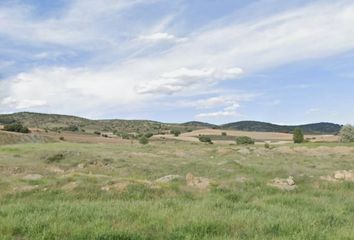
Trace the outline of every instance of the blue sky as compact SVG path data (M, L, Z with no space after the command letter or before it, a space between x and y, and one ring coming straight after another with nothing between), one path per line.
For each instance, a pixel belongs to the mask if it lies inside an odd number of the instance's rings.
M324 121L342 123L354 123L354 2L350 0L287 1L277 0L250 1L242 0L67 0L47 1L35 0L1 0L0 5L0 113L27 111L76 115L92 118L150 119L167 122L181 122L193 120L222 123L244 120L257 120L285 124L294 124Z

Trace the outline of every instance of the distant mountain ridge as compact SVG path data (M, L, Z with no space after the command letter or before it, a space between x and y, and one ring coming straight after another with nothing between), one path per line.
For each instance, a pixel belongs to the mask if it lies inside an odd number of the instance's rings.
M265 122L255 121L242 121L218 125L208 123L204 122L194 121L178 124L171 124L147 120L121 120L117 119L107 120L92 120L74 116L54 114L49 114L26 112L18 112L20 113L8 114L0 114L0 124L7 124L13 122L20 122L28 127L37 128L63 128L74 125L83 128L92 130L109 131L145 132L149 131L154 132L167 131L170 129L177 128L183 131L205 128L224 129L246 131L269 132L275 132L290 133L297 127L302 129L305 133L318 134L336 134L341 130L342 125L324 122L299 125L279 125Z
M335 134L339 133L340 129L341 129L342 125L331 123L324 122L307 124L301 125L279 125L265 122L253 121L241 121L232 123L224 124L220 126L222 128L236 130L246 131L269 132L277 132L288 133L292 132L296 128L301 128L305 133L322 134Z

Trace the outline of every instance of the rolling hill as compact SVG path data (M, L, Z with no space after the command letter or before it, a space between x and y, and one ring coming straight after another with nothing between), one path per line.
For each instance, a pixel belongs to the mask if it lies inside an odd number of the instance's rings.
M53 114L48 114L24 112L17 113L0 115L0 124L6 124L14 122L20 122L24 125L33 128L38 128L54 130L63 129L73 126L77 126L79 129L87 131L100 131L111 132L115 131L122 132L148 132L159 133L168 131L172 129L178 129L182 131L186 131L207 128L213 128L246 131L267 132L276 132L287 133L291 132L297 127L301 128L305 133L318 134L336 134L340 131L341 125L332 123L316 123L301 125L278 125L270 123L254 121L243 121L218 125L211 124L203 122L193 121L180 124L174 124L145 120L121 120L117 119L107 120L94 120L73 116Z
M264 122L252 121L241 121L239 122L230 123L222 125L221 124L221 128L226 129L238 130L245 131L270 132L275 132L288 133L292 132L296 128L301 128L305 133L320 134L337 134L340 130L342 126L338 124L321 122L322 123L316 123L301 125L278 125Z

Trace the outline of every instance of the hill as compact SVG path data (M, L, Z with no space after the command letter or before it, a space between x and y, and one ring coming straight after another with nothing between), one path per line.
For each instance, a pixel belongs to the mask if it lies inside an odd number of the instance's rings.
M238 122L230 123L221 125L222 128L227 129L246 131L269 132L275 132L288 133L292 132L296 128L301 128L305 133L318 134L336 134L341 130L341 125L332 123L317 123L301 125L278 125L264 122L252 121L242 121Z
M19 122L25 126L32 128L37 128L53 130L64 130L74 126L78 128L78 130L93 132L93 131L110 132L151 132L155 133L167 131L173 128L179 128L183 131L186 126L175 124L167 124L155 121L143 120L121 120L117 119L107 120L93 120L74 116L53 114L48 114L25 112L21 112L17 113L0 115L0 124L6 124L15 122Z
M219 126L212 124L203 122L195 121L188 121L190 122L183 123L180 125L187 126L201 128L219 128Z
M341 125L332 123L317 123L302 125L278 125L264 122L252 121L242 121L220 125L216 125L204 122L192 121L180 124L174 124L145 120L121 120L117 119L107 120L94 120L73 116L53 114L48 114L24 112L0 115L0 125L15 122L19 122L28 127L33 128L39 128L53 130L66 130L73 126L77 127L78 130L91 132L95 131L108 132L132 132L143 133L147 132L158 133L162 133L167 132L172 129L178 129L184 132L206 128L247 131L260 132L271 132L290 133L297 127L301 128L305 133L312 134L336 134L340 131Z

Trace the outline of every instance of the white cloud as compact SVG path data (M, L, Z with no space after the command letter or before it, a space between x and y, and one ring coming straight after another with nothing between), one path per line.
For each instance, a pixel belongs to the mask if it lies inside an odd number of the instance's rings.
M220 70L212 68L195 69L187 68L179 68L179 69L169 72L161 74L159 79L142 84L137 86L137 93L149 94L153 93L164 94L170 94L180 92L188 88L192 88L198 85L203 85L207 86L216 82L229 79L234 79L244 72L239 68L226 69Z
M7 97L1 101L0 105L4 105L8 108L14 108L17 110L28 109L28 108L44 106L47 104L45 100L27 99L15 99L12 97Z
M148 35L142 35L137 38L141 41L154 42L165 42L163 41L172 42L180 43L185 42L189 39L185 38L179 38L171 34L162 32L157 32L159 33L155 33Z
M205 109L222 109L213 111L200 113L195 116L195 119L205 120L219 118L224 118L240 116L242 115L237 111L240 107L240 102L250 101L255 96L251 94L241 94L239 95L229 95L213 97L196 101L194 105L198 110Z
M27 73L21 73L14 77L0 82L0 100L0 107L1 111L13 111L13 109L35 110L39 108L48 111L54 111L63 113L89 115L94 117L104 113L107 109L116 108L121 111L128 111L137 107L148 98L135 93L134 88L134 82L125 80L126 76L124 72L120 71L114 71L110 69L92 71L88 69L47 68L40 68Z
M240 114L235 111L230 111L224 110L226 111L221 111L205 113L201 113L196 115L195 118L198 119L202 120L203 119L205 120L217 118L226 118L240 116L238 115Z

